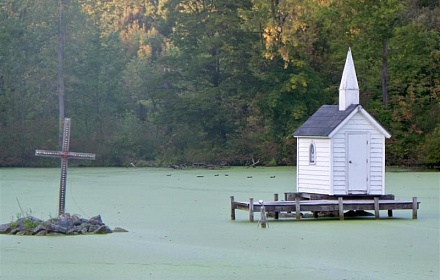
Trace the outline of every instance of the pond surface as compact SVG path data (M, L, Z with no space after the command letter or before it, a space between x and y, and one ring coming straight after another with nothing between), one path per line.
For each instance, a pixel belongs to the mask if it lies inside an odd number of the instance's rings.
M295 192L295 167L276 168L228 168L217 170L192 169L184 170L134 168L69 168L66 198L66 212L88 218L99 214L109 227L123 227L130 232L95 236L40 237L0 235L0 279L11 279L249 279L253 278L296 279L439 279L439 258L440 246L439 205L440 173L387 172L385 192L394 194L397 199L409 200L416 195L421 203L417 220L411 220L411 210L395 210L393 219L388 219L386 211L380 211L381 219L367 218L347 219L341 222L337 219L313 219L297 221L293 219L269 220L269 228L260 229L257 222L248 223L248 212L236 210L236 221L230 221L230 196L234 195L236 200L247 201L251 196L255 199L272 200L274 193ZM45 220L57 215L58 203L59 169L4 169L0 170L0 223L7 223L15 219L23 211Z

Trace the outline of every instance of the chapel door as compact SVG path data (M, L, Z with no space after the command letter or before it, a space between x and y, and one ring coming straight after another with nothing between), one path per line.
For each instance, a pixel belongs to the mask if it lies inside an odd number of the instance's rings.
M367 194L368 192L369 179L368 172L368 144L369 138L367 133L355 133L351 134L348 134L348 142L347 165L347 194Z

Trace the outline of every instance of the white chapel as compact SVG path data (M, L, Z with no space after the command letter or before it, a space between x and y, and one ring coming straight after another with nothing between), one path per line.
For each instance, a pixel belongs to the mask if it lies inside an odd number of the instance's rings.
M334 195L385 195L385 139L392 137L359 103L359 87L351 51L349 48L339 88L339 105L324 105L293 133L297 140L297 192L301 192Z

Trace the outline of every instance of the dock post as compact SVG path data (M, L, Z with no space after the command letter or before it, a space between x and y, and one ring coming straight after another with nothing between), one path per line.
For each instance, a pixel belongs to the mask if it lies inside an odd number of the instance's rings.
M300 220L301 215L300 208L300 199L299 197L295 197L295 214L296 220Z
M392 209L388 209L388 217L391 217L389 218L393 217L393 210Z
M235 209L234 200L234 196L232 196L230 197L231 201L231 211L230 216L231 220L235 220Z
M249 201L249 220L250 222L254 222L254 211L253 198L250 198Z
M274 215L276 216L273 218L278 219L279 219L279 212L277 211L275 211ZM274 201L278 201L279 198L277 193L275 193L274 196Z
M412 219L417 219L417 210L418 208L417 197L413 197L412 202L413 200L412 207Z
M338 197L338 202L339 218L340 220L344 220L344 214L343 199L342 197Z
M375 219L379 219L379 199L378 197L374 197L374 205Z
M264 203L261 206L260 215L260 219L259 226L262 228L266 228L267 226L267 220L265 208Z

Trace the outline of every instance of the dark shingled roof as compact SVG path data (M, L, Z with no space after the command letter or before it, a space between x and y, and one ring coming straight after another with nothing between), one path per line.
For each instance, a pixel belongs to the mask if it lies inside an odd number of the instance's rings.
M319 108L306 122L293 133L293 136L320 136L322 137L329 136L334 129L360 105L357 104L352 104L345 111L340 111L338 105L324 105Z

